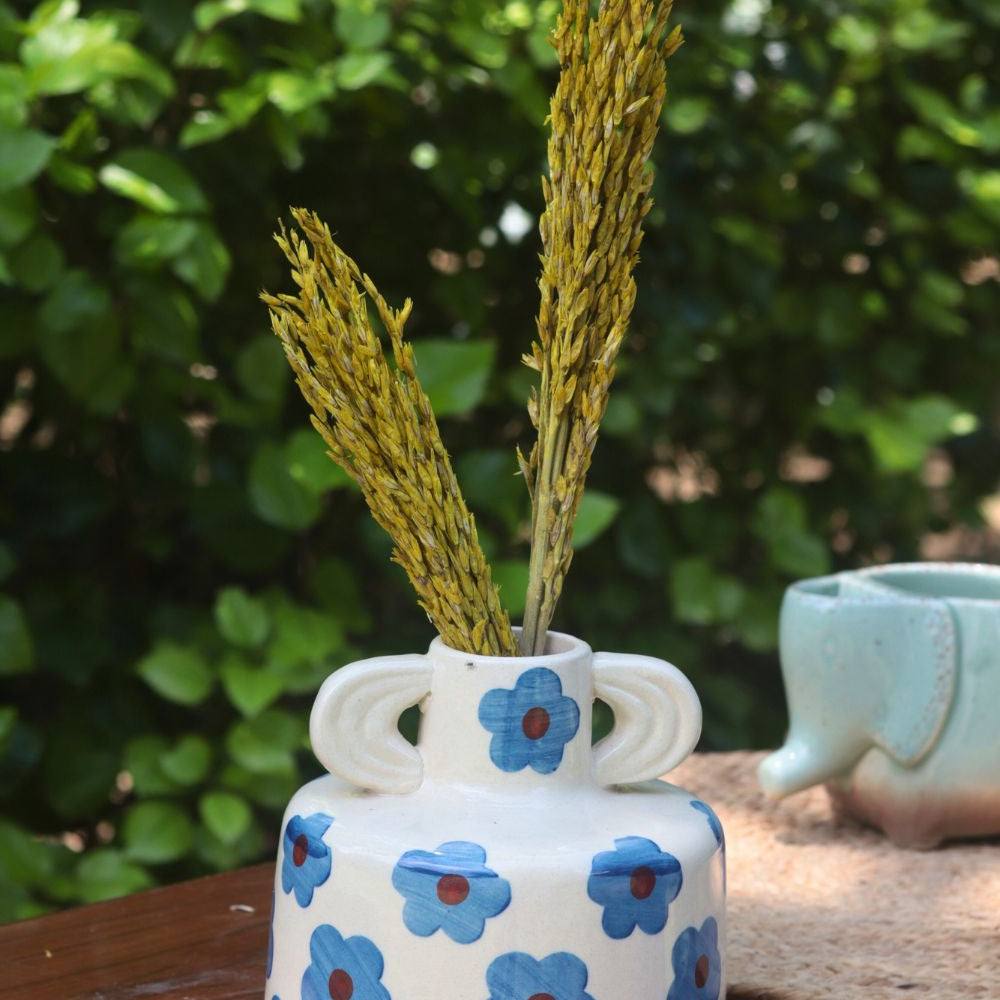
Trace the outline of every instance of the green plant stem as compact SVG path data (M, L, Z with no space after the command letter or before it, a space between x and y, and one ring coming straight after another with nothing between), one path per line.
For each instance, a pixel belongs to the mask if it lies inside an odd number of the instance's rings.
M557 422L555 435L545 434L542 462L534 488L531 549L529 564L529 576L522 632L519 641L519 652L523 655L539 655L544 652L547 634L556 603L550 596L554 581L549 571L552 565L550 532L554 516L553 508L554 486L564 469L569 426L569 414L564 410ZM551 418L543 426L552 427Z

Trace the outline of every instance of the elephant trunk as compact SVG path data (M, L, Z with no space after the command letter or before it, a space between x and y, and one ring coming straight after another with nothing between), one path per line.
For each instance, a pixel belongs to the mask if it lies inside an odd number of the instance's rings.
M759 766L758 776L761 787L769 798L778 799L825 781L841 771L840 762L833 760L828 753L818 752L818 748L801 739L790 737L781 748L764 759Z

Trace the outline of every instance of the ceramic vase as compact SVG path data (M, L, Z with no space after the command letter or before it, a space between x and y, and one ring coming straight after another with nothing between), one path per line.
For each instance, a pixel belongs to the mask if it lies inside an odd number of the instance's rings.
M718 1000L725 995L724 837L710 806L658 778L690 754L700 734L701 708L692 686L674 666L652 657L594 652L581 640L552 632L546 655L514 658L485 657L459 652L435 639L427 654L376 658L350 664L329 677L318 695L311 717L312 748L330 773L299 789L286 810L277 862L265 1000ZM592 748L590 711L595 697L609 703L616 717L612 732ZM416 703L422 711L419 741L414 748L398 734L399 713Z
M824 781L837 808L880 828L899 846L930 848L947 838L1000 834L1000 730L996 721L1000 700L1000 567L957 563L915 563L876 567L798 582L787 591L781 614L780 653L790 716L790 733L784 746L761 763L760 779L765 791L777 798Z

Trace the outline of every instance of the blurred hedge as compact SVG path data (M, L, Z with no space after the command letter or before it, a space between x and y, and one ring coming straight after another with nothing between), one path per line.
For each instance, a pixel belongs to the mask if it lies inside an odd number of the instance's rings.
M463 0L155 0L0 4L0 372L2 379L0 545L0 914L9 919L269 856L283 802L314 765L305 747L309 699L328 670L357 656L423 648L430 632L362 504L315 439L255 293L288 284L268 235L290 202L317 208L391 299L416 298L410 329L468 497L515 614L525 578L525 490L514 474L513 445L528 436L523 403L530 379L517 360L532 336L546 101L555 73L546 35L557 4ZM925 533L981 521L980 501L997 486L1000 151L1000 9L993 0L703 0L680 11L688 41L673 63L635 323L596 460L576 559L556 625L603 647L665 655L689 671L705 701L707 746L759 745L779 738L784 717L774 651L776 606L788 580L874 559L915 557Z

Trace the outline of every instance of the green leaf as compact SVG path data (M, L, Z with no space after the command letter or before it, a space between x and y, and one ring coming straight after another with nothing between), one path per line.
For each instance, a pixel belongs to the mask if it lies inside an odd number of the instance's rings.
M231 265L231 255L215 227L206 222L199 222L196 233L185 254L177 258L173 265L174 273L193 287L205 301L214 302L222 294Z
M135 790L140 796L154 796L174 793L179 787L174 780L168 777L162 767L162 759L170 751L166 740L158 736L148 736L132 740L127 743L124 750L124 769L132 778Z
M770 653L778 647L778 627L782 597L781 588L751 588L746 591L744 600L738 612L734 625L736 633L741 643L749 649L759 653Z
M897 401L880 410L870 410L865 429L865 435L880 465L888 472L903 472L917 470L922 464L930 447L935 443L952 436L963 427L965 433L976 428L976 418L964 414L951 400L939 395L929 394L904 401Z
M242 348L237 356L235 365L237 378L249 397L262 403L275 406L281 403L292 380L284 352L277 337L267 334L253 339Z
M354 634L370 631L372 624L372 617L366 605L360 588L356 569L344 559L332 557L317 562L309 577L308 585L311 596L329 613L342 623L346 632Z
M327 73L314 71L310 74L281 70L268 74L267 83L267 98L286 115L294 115L333 97L336 89L333 78Z
M220 782L225 788L236 791L254 803L265 806L268 810L282 811L299 785L298 774L294 771L277 776L255 774L234 763L230 763L221 773Z
M59 730L49 733L43 777L42 794L53 810L65 820L92 814L105 807L113 790L119 762L117 754L102 745L98 734L91 729L75 725L67 719Z
M467 503L479 514L488 511L504 519L512 533L529 513L530 503L523 480L520 476L515 456L510 448L466 449L455 461L456 474Z
M270 76L266 73L255 73L245 84L220 91L218 101L227 118L236 126L245 126L267 102Z
M334 23L336 31L344 45L352 50L377 48L389 39L392 27L388 12L375 4L364 0L341 0L337 4Z
M304 729L300 720L276 709L269 709L255 718L242 721L232 727L226 737L226 746L234 761L254 774L273 775L279 776L294 773L294 751L303 745Z
M232 79L246 74L246 49L234 38L218 32L206 35L199 31L192 31L181 39L175 50L173 62L176 67L224 71Z
M96 172L90 167L72 160L56 150L47 166L47 174L54 184L73 195L84 195L89 194L96 190L98 183Z
M111 191L136 202L153 212L165 214L202 213L208 209L208 203L200 187L188 171L172 158L150 149L136 148L121 153L102 167L98 175L101 182Z
M451 25L448 32L455 44L475 62L488 69L499 69L505 65L509 57L510 40L486 29L482 25L471 20Z
M252 818L251 808L243 798L230 792L211 792L202 796L199 802L199 811L203 821L212 834L225 844L234 844L249 828Z
M286 454L289 472L294 479L313 493L320 495L332 489L343 487L351 487L355 484L348 474L328 455L326 445L319 433L311 428L301 428L290 436L286 445Z
M249 596L242 588L230 587L222 590L218 593L215 605L215 619L220 632L226 640L238 646L251 648L262 645L271 629L268 613L264 603Z
M323 663L343 646L343 630L339 621L328 612L305 607L283 600L273 608L274 636L268 648L268 656L271 661L286 666L291 666L300 663Z
M19 66L4 64L0 66L0 128L18 128L23 126L28 117L28 91L24 73Z
M120 330L117 316L112 312L109 292L82 271L74 270L62 277L43 304L40 315L42 322L38 337L39 350L47 365L72 394L94 410L106 412L118 405L130 386L133 373L120 352Z
M686 97L671 100L667 102L665 112L666 122L671 131L683 135L691 134L702 130L712 117L713 109L712 103L708 98Z
M167 641L162 641L138 664L137 669L140 676L159 694L166 699L183 705L196 705L205 700L211 692L214 680L210 669L197 650Z
M437 417L469 412L477 406L484 396L496 354L495 342L485 340L462 342L443 339L416 341L413 345L418 378Z
M265 666L251 666L241 655L231 653L223 661L219 669L223 687L231 703L246 717L254 717L274 702L284 689L284 679Z
M161 757L161 768L168 778L182 785L195 785L207 776L212 759L212 748L208 741L200 735L190 734L181 738L175 746Z
M52 24L74 19L79 13L80 5L79 0L43 0L35 5L28 22L32 30L38 31Z
M627 395L617 395L612 394L609 399L605 415L601 423L601 433L624 437L631 437L637 433L641 427L643 418L642 411L636 401Z
M248 8L254 12L272 19L290 23L297 23L302 19L301 0L246 0Z
M529 563L525 560L498 560L492 564L493 581L500 589L500 600L502 605L513 618L519 617L524 612L529 575Z
M920 52L927 50L941 51L953 43L962 40L973 30L972 25L945 19L927 9L914 4L910 9L903 8L901 14L892 26L891 33L892 41L902 49Z
M338 61L336 69L336 83L343 90L358 90L376 81L392 64L392 54L383 51L373 52L350 52Z
M716 571L708 560L701 557L691 557L677 561L671 569L671 589L673 612L679 621L692 624L707 625L731 622L741 609L745 596L744 587L733 577Z
M56 139L40 131L32 129L16 130L0 129L0 193L25 184L34 179L46 166L57 144Z
M222 20L250 11L277 20L296 24L301 18L300 0L207 0L198 4L194 12L195 25L202 31L209 31Z
M127 860L123 852L108 848L99 848L87 852L81 859L75 874L80 902L93 903L121 897L151 887L155 882L145 869Z
M615 497L593 490L586 490L583 496L573 529L573 544L575 549L579 550L592 542L615 520L622 503Z
M60 850L34 837L15 823L5 819L0 819L0 884L9 883L43 887L53 876L56 865L56 857Z
M99 20L95 17L89 20L71 19L52 21L33 33L21 46L20 55L26 70L26 81L30 94L57 95L78 92L106 80L129 78L143 80L165 96L172 91L172 82L168 74L151 59L127 42L117 38L118 27L112 20Z
M165 286L154 279L136 278L125 287L129 302L128 327L132 342L138 353L183 365L190 365L199 360L198 321L200 316L190 298L181 290Z
M269 74L257 73L241 86L224 89L218 93L219 110L205 109L197 111L182 132L180 143L183 148L217 140L235 130L246 126L269 99Z
M820 405L817 411L817 419L820 424L839 435L848 435L861 432L865 424L865 412L861 398L853 388L847 387L833 395L832 399Z
M874 20L865 20L851 14L840 16L831 27L828 38L831 45L855 56L870 56L876 52L880 43L879 25Z
M10 254L10 267L12 275L22 288L30 292L41 292L51 287L59 278L64 268L65 260L61 246L46 233L37 232Z
M29 627L20 605L10 597L0 594L0 676L12 675L30 671L34 665L34 645Z
M758 502L751 526L755 534L767 545L772 562L777 569L790 575L800 577L818 576L830 571L830 555L823 540L808 529L807 507L799 494L787 488L777 487L766 491Z
M248 487L251 505L256 514L267 522L292 531L300 531L312 525L318 519L321 509L320 500L316 493L302 484L291 474L285 450L277 445L264 443L258 450L251 464Z
M30 187L20 187L0 193L0 246L12 247L21 242L31 231L37 221L37 203L34 193Z
M115 254L121 262L139 268L154 267L177 258L186 251L198 235L198 224L192 219L151 215L143 213L136 216L117 231L115 243Z
M193 828L187 813L180 806L163 802L144 802L133 807L126 815L122 830L125 846L125 855L128 860L148 864L163 864L184 856L189 850L193 841Z
M187 149L218 140L229 134L237 127L233 121L224 115L212 110L201 110L194 113L190 121L183 127L179 140L181 148Z

